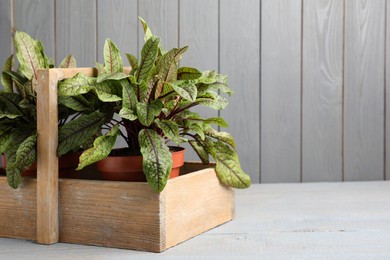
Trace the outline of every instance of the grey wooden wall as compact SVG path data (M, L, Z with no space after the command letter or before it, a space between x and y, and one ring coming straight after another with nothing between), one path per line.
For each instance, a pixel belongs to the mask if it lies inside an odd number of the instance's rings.
M44 42L47 52L54 57L57 63L68 53L75 54L79 66L92 66L97 61L102 62L102 50L105 37L111 37L123 52L139 53L143 39L137 16L141 16L148 22L154 33L160 36L166 48L190 45L189 51L181 64L217 70L228 75L230 84L235 91L228 108L220 112L230 123L229 131L237 138L239 155L244 169L251 175L253 182L292 182L390 179L390 152L386 152L390 145L390 112L386 104L390 97L387 90L390 72L387 62L390 57L390 25L390 0L181 0L0 0L0 61L2 65L12 51L12 28L25 31ZM218 112L201 109L200 113L216 116ZM195 159L194 154L189 154L187 159Z

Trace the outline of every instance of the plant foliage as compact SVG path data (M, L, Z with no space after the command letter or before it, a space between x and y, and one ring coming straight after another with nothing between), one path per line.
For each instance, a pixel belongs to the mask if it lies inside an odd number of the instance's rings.
M37 160L37 118L36 111L37 99L36 94L37 74L37 69L46 69L54 67L52 59L46 56L43 45L39 40L35 40L25 33L19 31L15 33L15 45L16 55L12 54L4 64L1 75L1 82L4 88L0 93L0 154L4 154L7 160L6 172L9 185L13 188L17 188L21 180L21 173L30 166ZM68 98L63 96L60 100L59 112L59 126L61 127L70 116L81 111L87 111L91 112L94 110L90 103L84 97L76 95ZM76 60L72 55L68 55L61 63L60 67L67 68L76 66ZM14 71L14 55L19 63L19 67Z
M236 151L236 146L233 138L230 134L213 130L212 125L227 127L227 123L222 117L202 118L199 114L189 110L197 106L206 106L212 109L221 110L227 106L228 102L219 92L231 95L232 91L227 84L227 77L214 71L201 71L195 68L187 67L179 67L179 62L189 47L177 48L167 51L161 47L160 38L153 34L145 21L141 19L145 34L145 43L142 49L139 62L135 55L125 54L132 68L129 74L123 74L123 62L118 48L110 39L106 40L104 47L104 65L99 65L97 77L88 77L81 75L77 75L73 78L67 79L59 83L58 90L60 100L74 98L73 102L69 101L68 108L87 112L91 108L88 104L95 104L94 109L98 116L88 117L79 117L86 122L68 122L75 125L73 132L77 132L78 136L66 135L67 137L79 140L81 136L90 136L94 131L96 137L92 147L83 153L80 160L79 169L91 164L108 156L118 135L122 136L127 143L130 150L141 152L143 157L143 170L149 183L153 190L159 192L163 190L167 182L172 165L172 159L166 142L171 141L179 145L184 142L189 142L204 163L208 163L210 154L216 162L216 172L222 183L237 188L247 188L250 184L250 178L241 168ZM71 145L64 145L60 144L58 154L63 154L81 145L76 142ZM100 133L95 131L100 124ZM120 120L115 119L113 115L118 115ZM122 132L117 126L122 126ZM82 110L85 105L87 110Z

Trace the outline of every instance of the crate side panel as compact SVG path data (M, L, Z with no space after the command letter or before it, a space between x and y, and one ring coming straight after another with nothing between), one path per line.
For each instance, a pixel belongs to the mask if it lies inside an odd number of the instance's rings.
M37 228L36 209L37 205L36 200L36 196L37 192L36 187L36 180L28 178L23 178L20 186L18 189L14 190L8 186L6 176L0 176L0 237L22 238L23 239L36 240L36 226Z
M115 182L101 181L71 180L60 180L60 241L63 242L94 245L160 252L161 248L160 199L159 194L153 193L146 183Z
M225 186L221 185L213 169L206 169L170 180L167 187L166 196L166 249L226 222L231 220L234 215L234 194L232 189Z

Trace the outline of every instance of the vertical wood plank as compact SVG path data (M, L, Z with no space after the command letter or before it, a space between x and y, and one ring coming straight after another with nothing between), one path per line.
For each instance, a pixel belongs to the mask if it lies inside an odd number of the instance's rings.
M4 0L0 1L0 31L1 35L0 40L0 69L2 69L5 62L11 54L12 48L11 49L12 43L11 39L12 37L12 32L11 9L11 1L9 0ZM0 85L0 89L4 88ZM1 161L0 164L1 166Z
M161 0L157 1L153 0L143 0L139 2L139 16L143 18L147 22L153 33L161 38L162 47L166 49L170 49L178 46L178 1L172 0ZM144 43L143 32L142 26L138 22L139 30L139 53Z
M302 110L302 181L337 181L342 180L342 78L343 32L343 1L335 0L317 0L315 1L304 1L303 14L303 45Z
M386 180L390 180L390 61L390 5L390 0L386 0L386 47L385 45L386 53L385 66L386 72L385 80L386 84L385 95L386 93L385 100L385 128L386 132L385 133L385 164L386 168L385 177Z
M97 12L98 12L97 20L98 28L97 36L98 46L98 61L103 64L103 47L106 38L109 38L115 42L121 52L123 61L126 67L128 64L125 53L130 53L136 56L138 52L137 47L138 40L137 33L138 20L137 15L137 0L98 0Z
M189 50L185 53L181 62L181 66L188 66L198 68L201 70L218 70L219 63L218 58L218 0L203 1L193 0L184 0L180 1L179 40L179 46L183 47L183 46L189 45ZM197 108L192 111L199 113L205 118L218 116L218 112L210 108ZM190 145L186 145L186 160L191 161L199 161L199 158L193 150Z
M56 51L57 63L61 62L64 57L69 54L73 54L76 58L78 67L91 67L97 61L96 52L96 0L85 0L81 1L75 0L56 0Z
M57 155L58 133L57 83L59 77L56 69L52 70L38 70L38 77L37 106L37 121L38 141L37 148L38 154L37 183L37 242L43 244L50 244L58 242L59 236L58 196L58 159Z
M345 49L345 110L344 119L345 129L344 133L345 159L345 180L381 180L384 176L384 71L385 15L385 0L371 1L356 1L346 0Z
M14 13L15 29L21 31L25 32L35 39L39 39L43 44L45 48L45 53L50 57L54 58L54 13L54 1L42 0L14 0Z
M230 123L229 132L235 137L242 168L251 176L253 183L259 182L260 156L260 139L259 135L260 129L260 1L256 0L245 0L241 1L227 0L220 3L220 65L221 73L229 75L229 85L236 93L229 99L230 103L226 110L221 111L221 115Z
M261 121L261 182L299 182L301 177L300 155L301 101L301 0L290 1L282 0L262 0L261 29L262 34L261 51Z

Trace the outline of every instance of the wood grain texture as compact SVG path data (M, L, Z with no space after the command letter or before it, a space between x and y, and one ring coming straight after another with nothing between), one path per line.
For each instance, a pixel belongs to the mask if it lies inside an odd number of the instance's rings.
M91 67L97 60L96 53L96 0L85 0L81 1L75 0L56 0L56 55L58 64L65 57L69 54L73 54L76 58L78 67Z
M180 66L185 66L194 67L203 70L218 70L219 66L218 58L219 54L218 41L219 30L218 25L218 1L216 0L208 1L186 0L184 1L180 1L179 18L180 16L179 25L179 46L189 46L188 50L183 56ZM205 107L194 108L193 111L198 113L205 118L218 116L218 111ZM199 161L200 160L198 156L193 150L189 144L186 144L186 160L192 161L195 160Z
M36 180L29 178L22 178L22 182L18 189L15 190L9 187L5 176L0 176L0 237L22 238L23 239L36 240L37 230L37 217L36 213L37 208L36 199L37 197Z
M344 120L345 174L345 180L379 180L384 178L384 68L385 18L385 1L351 1L346 1L345 34L345 106Z
M14 11L15 29L21 31L25 32L35 39L39 39L43 44L45 48L45 53L50 57L54 58L55 56L54 51L55 47L54 18L54 1L42 0L14 0Z
M234 201L232 189L221 185L213 169L204 169L212 165L190 163L185 165L184 170L194 171L170 180L162 193L154 193L146 182L120 182L73 179L60 179L58 183L59 187L59 213L60 233L59 240L63 242L140 250L156 252L160 252L199 234L231 220L234 214ZM9 189L5 176L0 176L0 236L29 239L34 240L37 228L36 213L38 209L36 193L41 180L24 178L19 189L15 190Z
M303 18L303 60L302 95L302 176L303 181L342 181L342 103L343 25L343 2L335 0L304 1Z
M58 242L59 233L58 214L58 159L57 155L58 133L58 119L57 84L59 77L57 68L49 70L38 70L37 105L37 130L38 134L37 151L37 239L37 243L50 244Z
M110 38L118 47L121 52L124 65L128 65L125 53L130 53L137 56L138 52L137 47L138 40L137 35L138 20L137 15L137 0L97 0L97 10L98 14L97 18L98 28L97 37L98 45L98 61L103 64L103 50L105 39Z
M107 182L93 181L62 180L60 187L60 223L61 229L60 240L64 242L95 245L142 250L148 250L156 252L163 250L161 239L160 230L166 225L160 225L160 221L164 219L160 217L160 197L158 193L153 193L146 183Z
M153 34L161 38L161 44L164 49L170 49L178 46L178 1L166 0L154 1L156 0L143 0L139 2L139 16L143 18L148 24ZM139 52L141 52L142 47L144 44L144 32L142 26L139 21L138 25L139 29L138 39L139 45Z
M385 56L386 54L385 63L385 84L386 82L385 89L385 108L386 106L385 117L385 146L385 180L390 180L390 61L390 5L390 0L386 0L386 8L387 6L386 13L386 45L385 47L386 51Z
M300 152L301 148L301 128L301 22L301 1L269 0L262 0L261 27L262 34L261 51L261 122L261 182L300 182L301 174Z
M229 98L229 105L226 110L221 111L221 116L225 118L230 125L228 132L232 134L235 138L242 168L250 175L254 183L259 182L260 156L260 139L259 135L260 129L260 27L260 2L256 0L249 0L239 1L230 0L221 2L220 11L220 67L221 73L229 75L229 85L235 92L233 96Z
M0 40L0 69L2 69L4 64L8 58L11 54L12 44L11 37L12 39L11 8L11 1L9 0L3 1L5 0L1 1L0 2L0 31L1 35ZM0 89L3 89L3 87L0 82ZM1 161L0 164L1 166Z
M226 222L232 220L234 216L234 197L233 190L225 186L221 185L213 169L205 169L200 171L169 180L165 193L166 213L166 248L171 247L188 239Z

